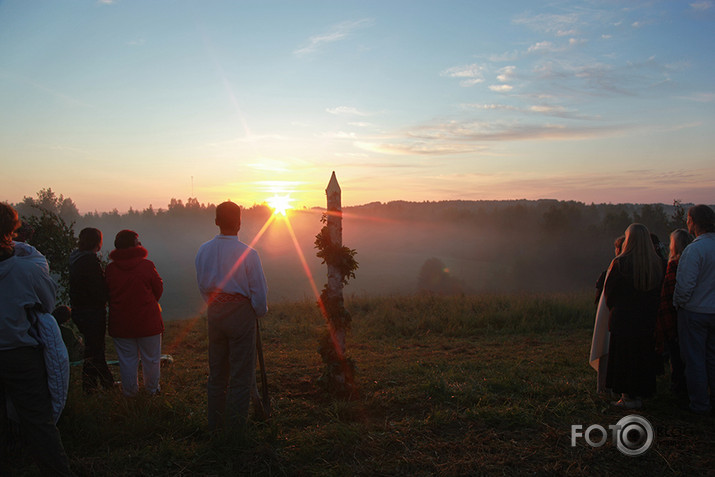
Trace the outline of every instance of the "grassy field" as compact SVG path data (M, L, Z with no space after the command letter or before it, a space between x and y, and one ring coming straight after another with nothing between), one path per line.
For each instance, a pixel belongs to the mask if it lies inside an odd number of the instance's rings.
M332 399L318 385L322 364L317 352L318 336L324 324L313 303L274 304L262 323L263 344L273 413L271 421L253 423L246 435L208 435L205 416L207 363L206 318L167 323L163 350L174 357L173 365L162 370L162 395L124 399L117 391L83 396L79 380L80 368L74 368L68 404L59 425L74 470L81 476L183 476L276 475L280 476L403 475L701 475L715 470L715 426L712 418L696 418L676 407L668 391L668 376L659 376L659 393L636 413L614 409L595 392L596 373L587 365L594 312L591 293L575 295L495 295L440 298L425 296L348 299L346 304L354 319L347 349L357 365L359 395L348 401ZM571 446L571 425L613 425L630 412L644 416L656 428L653 446L641 456L633 457L621 453L610 438L602 447L590 447L583 438ZM35 468L28 463L23 469L32 476Z

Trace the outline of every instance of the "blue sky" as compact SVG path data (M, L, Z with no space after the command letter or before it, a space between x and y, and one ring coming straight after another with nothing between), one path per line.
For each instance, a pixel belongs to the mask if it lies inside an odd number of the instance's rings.
M715 4L714 0L676 1L185 1L34 1L4 0L0 2L0 154L4 171L0 199L16 202L46 186L75 201L81 212L165 207L171 197L217 203L229 198L248 207L275 195L290 195L296 206L324 205L325 187L334 170L343 189L343 205L395 200L415 200L551 198L589 202L715 202Z

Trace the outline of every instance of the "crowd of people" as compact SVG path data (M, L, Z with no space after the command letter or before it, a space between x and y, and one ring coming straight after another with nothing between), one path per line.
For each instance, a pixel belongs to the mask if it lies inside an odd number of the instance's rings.
M671 232L669 247L664 247L644 224L633 223L615 242L615 257L597 282L597 309L589 363L597 370L597 391L607 396L615 395L614 406L626 409L637 409L643 407L643 400L656 393L656 376L664 371L664 359L670 363L671 390L683 407L698 415L711 414L715 401L715 212L707 205L697 205L687 210L687 229L678 229Z
M161 349L164 326L159 301L163 292L163 281L135 231L123 230L116 234L108 265L103 266L99 253L103 243L103 233L94 227L80 230L77 249L71 252L69 264L69 305L55 306L57 287L45 257L16 233L21 225L16 209L0 202L0 387L0 476L12 468L14 440L18 436L29 450L43 475L73 476L56 423L65 403L69 381L69 361L82 360L82 389L87 394L119 388L124 396L131 397L139 394L138 371L141 364L144 391L150 395L160 394ZM197 279L200 291L208 306L209 353L208 405L209 427L214 430L229 424L233 429L246 423L251 398L257 395L255 374L257 318L267 313L267 286L258 252L237 239L241 224L241 207L231 202L225 202L216 207L216 223L221 233L200 248L196 258ZM120 380L116 382L106 360L105 337L109 333L118 358ZM82 335L80 340L68 325L70 318Z

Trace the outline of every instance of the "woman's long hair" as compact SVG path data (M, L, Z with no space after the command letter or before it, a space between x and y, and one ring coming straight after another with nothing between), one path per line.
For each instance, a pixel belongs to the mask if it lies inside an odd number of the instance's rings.
M633 223L627 229L625 233L625 239L622 250L621 257L628 255L632 261L633 267L633 284L636 289L645 291L650 290L658 286L663 276L662 261L655 251L650 235L649 231L645 225L637 223Z
M674 260L679 259L682 253L686 246L690 244L693 240L692 236L687 230L683 229L675 229L670 235L670 247L669 260Z

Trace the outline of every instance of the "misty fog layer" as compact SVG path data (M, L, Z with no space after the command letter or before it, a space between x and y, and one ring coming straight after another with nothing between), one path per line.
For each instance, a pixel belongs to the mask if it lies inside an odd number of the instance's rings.
M642 221L665 241L672 225L669 206L589 205L573 202L541 201L503 201L491 202L452 201L419 203L403 202L379 203L344 208L343 245L356 250L359 269L345 289L346 296L408 294L420 291L420 273L427 260L444 265L443 274L458 285L451 290L461 293L499 292L550 292L592 290L600 273L608 266L613 256L613 241L632 221ZM103 255L111 250L115 234L126 227L137 231L164 281L165 289L161 302L166 320L189 318L205 311L195 281L194 257L200 245L217 234L212 208L183 212L175 208L172 214L145 214L140 213L90 215L79 218L75 225L76 232L87 226L100 228L105 236ZM315 255L314 240L322 226L320 209L292 211L287 218L277 217L253 246L260 254L269 287L269 302L304 300L316 300L311 279L319 293L326 281L326 268ZM250 244L271 216L267 207L255 207L244 211L239 239ZM290 222L297 244L305 259L309 271L304 268L286 220Z

